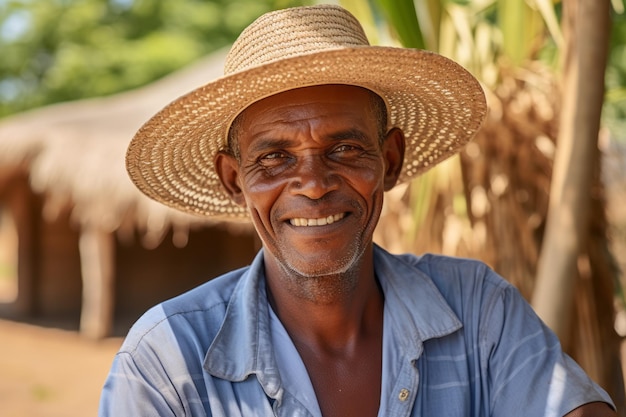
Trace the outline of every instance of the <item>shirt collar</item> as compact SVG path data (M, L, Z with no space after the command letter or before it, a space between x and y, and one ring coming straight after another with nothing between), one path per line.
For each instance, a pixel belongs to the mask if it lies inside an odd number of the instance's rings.
M261 249L234 289L229 302L222 325L207 352L204 363L204 368L211 374L219 378L234 381L244 381L249 375L256 374L268 396L275 398L280 387L278 370L271 345L270 320L265 284L263 254Z
M275 398L280 388L280 379L271 343L270 320L265 284L263 257L262 249L237 284L230 299L222 325L205 357L204 368L213 376L232 381L242 381L252 374L256 374L268 395ZM386 307L394 322L401 327L402 334L415 336L405 338L405 348L409 351L419 352L423 341L449 334L461 328L461 323L436 287L431 278L413 265L375 245L374 249L375 271L385 296Z
M442 337L458 330L462 327L462 323L447 302L430 277L418 268L419 258L412 258L415 263L409 263L406 258L392 255L376 245L374 251L374 258L375 272L385 296L385 312L389 314L394 325L399 327L396 334L403 335L406 352L413 352L416 358L421 351L423 342L429 339Z

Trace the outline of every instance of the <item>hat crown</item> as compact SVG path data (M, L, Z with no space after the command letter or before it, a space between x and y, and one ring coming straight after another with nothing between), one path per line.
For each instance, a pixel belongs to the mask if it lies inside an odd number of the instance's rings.
M338 6L332 5L318 5L314 6L290 8L268 13L260 17L248 26L240 35L234 43L226 58L224 73L227 75L265 64L296 56L337 49L364 46L368 46L369 42L362 27L355 17L346 10Z

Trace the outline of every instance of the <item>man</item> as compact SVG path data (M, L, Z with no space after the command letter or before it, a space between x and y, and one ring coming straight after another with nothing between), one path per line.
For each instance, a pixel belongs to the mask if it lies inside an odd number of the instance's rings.
M358 21L340 7L326 5L284 10L264 15L245 30L233 46L226 63L226 76L195 90L166 107L139 131L128 149L127 166L134 183L150 197L187 212L232 219L249 216L264 246L250 267L231 272L150 310L133 326L113 364L102 395L100 416L447 416L615 416L610 399L561 349L555 336L539 320L513 287L480 262L436 256L390 255L371 241L383 205L383 194L399 181L407 181L459 150L478 131L486 112L485 96L476 80L458 65L438 55L421 51L369 46Z

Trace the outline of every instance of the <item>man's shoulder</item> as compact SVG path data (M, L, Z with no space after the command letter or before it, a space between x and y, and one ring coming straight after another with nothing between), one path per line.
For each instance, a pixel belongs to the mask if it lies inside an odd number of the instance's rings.
M209 340L219 328L223 320L228 303L235 288L249 267L245 267L227 273L212 279L186 292L153 306L142 315L133 325L127 335L121 350L129 352L135 351L141 344L164 343L171 338L185 334L191 338L201 337Z
M213 278L202 284L186 292L165 301L158 305L163 308L164 314L168 317L183 314L198 312L208 312L213 310L218 306L224 305L228 303L235 288L241 279L250 267L249 266L228 272L220 276Z
M436 280L443 279L460 279L464 280L473 279L485 279L498 285L503 279L497 275L489 265L482 261L477 259L458 257L429 253L418 255L406 253L405 254L389 255L397 261L416 269L432 278Z
M476 269L489 268L487 264L480 260L476 259L451 256L426 252L426 253L419 255L411 253L396 254L390 255L404 262L409 263L422 269L426 268L465 269Z
M416 274L427 277L447 299L461 297L470 293L474 295L478 292L495 294L511 288L511 284L499 275L488 265L481 260L427 253L422 255L408 254L390 255L393 263L397 263L393 270L397 271L402 270L404 275L410 275L409 279L414 279Z

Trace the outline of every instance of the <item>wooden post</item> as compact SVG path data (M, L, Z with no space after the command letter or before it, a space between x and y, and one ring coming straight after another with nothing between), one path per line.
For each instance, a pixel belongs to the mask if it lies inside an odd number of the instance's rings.
M14 178L12 187L9 191L9 206L18 232L18 256L17 265L18 293L14 304L15 314L19 316L35 316L38 311L38 295L40 252L39 224L41 215L40 206L36 198L32 193L25 175Z
M110 335L113 325L114 303L115 240L114 235L94 227L86 227L81 230L79 241L79 246L81 262L81 271L83 288L82 295L82 306L80 322L80 330L83 335L93 339L100 339Z

